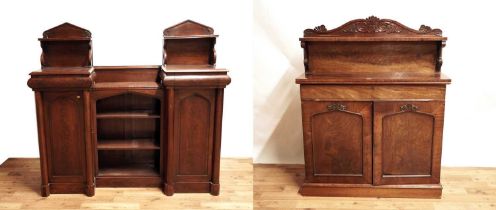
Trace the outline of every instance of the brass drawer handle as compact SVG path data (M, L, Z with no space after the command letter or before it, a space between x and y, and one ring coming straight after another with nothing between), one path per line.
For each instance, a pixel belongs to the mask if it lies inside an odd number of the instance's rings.
M412 104L406 104L401 106L400 105L400 110L403 111L411 111L416 112L418 109L418 107Z
M341 104L330 104L332 105L328 105L327 108L330 111L342 111L346 110L346 106Z

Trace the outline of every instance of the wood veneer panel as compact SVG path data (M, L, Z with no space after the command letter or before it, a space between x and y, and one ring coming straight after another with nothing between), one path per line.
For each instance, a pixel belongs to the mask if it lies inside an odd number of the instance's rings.
M375 102L374 107L374 185L420 184L439 184L442 140L443 121L444 115L444 101L415 102L404 101L402 102Z
M341 102L337 101L329 102L308 102L306 101L302 103L303 113L303 123L305 139L305 163L307 167L306 177L309 182L350 183L371 183L372 170L371 147L372 142L371 137L371 120L372 102Z
M407 99L431 99L444 100L445 96L445 85L303 85L300 87L301 99L304 100L372 100Z
M70 91L68 92L47 92L43 94L46 116L45 120L47 136L49 182L84 182L85 174L84 136L83 113L82 93L78 91Z
M211 173L211 164L213 124L213 119L214 107L213 103L214 99L213 91L195 89L191 90L183 90L177 91L176 107L178 108L175 114L176 128L174 141L176 142L177 160L177 175L186 179L191 179L195 176L204 181L208 180Z
M434 72L436 65L435 61L437 58L437 42L341 42L325 43L315 42L311 42L306 44L308 45L308 56L312 58L308 61L309 74L321 74L337 72L359 72L363 73L400 72Z

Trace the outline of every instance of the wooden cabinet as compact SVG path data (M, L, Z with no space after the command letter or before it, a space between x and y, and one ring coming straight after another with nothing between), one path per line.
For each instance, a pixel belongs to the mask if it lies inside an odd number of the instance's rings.
M217 36L213 34L213 28L188 20L164 30L164 56L163 65L141 66L93 66L91 34L88 30L66 23L46 31L40 39L43 52L41 58L42 70L32 72L28 85L35 91L40 152L42 197L55 193L84 193L89 196L95 195L95 187L161 187L167 196L177 192L189 192L219 194L220 185L219 180L220 149L223 101L223 89L231 82L226 70L214 67L216 58L214 46Z
M441 36L441 30L423 26L418 30L410 29L393 20L372 18L353 20L335 29L328 30L323 26L305 30L304 37L300 39L304 50L305 75L295 81L300 84L305 160L305 180L300 189L301 195L326 196L418 197L440 197L442 190L440 183L440 172L445 90L451 80L439 72L442 63L441 54L446 38Z

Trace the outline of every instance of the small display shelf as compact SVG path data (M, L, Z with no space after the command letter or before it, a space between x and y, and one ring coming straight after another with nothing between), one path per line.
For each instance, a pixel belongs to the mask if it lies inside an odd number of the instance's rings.
M97 119L110 119L129 118L160 118L160 115L152 111L146 110L134 110L136 111L118 112L112 112L100 113L96 115Z
M156 139L100 139L98 142L97 149L100 150L159 150L161 146L157 143Z

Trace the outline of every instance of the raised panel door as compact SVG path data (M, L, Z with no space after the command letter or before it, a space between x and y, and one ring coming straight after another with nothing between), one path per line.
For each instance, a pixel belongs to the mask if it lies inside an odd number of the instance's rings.
M43 94L44 106L46 115L45 120L48 157L49 182L75 183L80 182L85 182L85 159L83 105L82 93L77 91L63 91L61 92L46 92Z
M374 185L401 184L435 184L439 183L440 169L441 147L443 123L444 102L438 101L433 101L429 102L378 102L374 104Z
M304 137L305 150L306 180L310 182L341 183L371 183L372 171L371 122L371 118L372 102L330 102L302 101L303 113Z
M176 181L181 182L209 182L211 177L214 123L215 95L215 90L188 89L176 90L174 121L174 148L176 162L175 169Z

